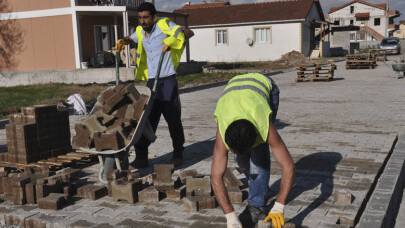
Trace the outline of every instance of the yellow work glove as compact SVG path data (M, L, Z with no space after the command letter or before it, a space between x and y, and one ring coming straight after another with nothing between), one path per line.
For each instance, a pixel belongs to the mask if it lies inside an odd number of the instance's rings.
M237 216L234 210L233 212L226 214L225 215L225 216L227 220L227 228L242 228L242 225Z
M125 49L125 45L123 39L119 39L116 43L115 46L115 48L119 53L124 47Z
M268 215L265 219L264 222L268 222L271 220L275 228L283 228L281 227L285 225L285 222L283 214L284 210L284 205L277 202L275 202L275 204L271 210L270 211Z

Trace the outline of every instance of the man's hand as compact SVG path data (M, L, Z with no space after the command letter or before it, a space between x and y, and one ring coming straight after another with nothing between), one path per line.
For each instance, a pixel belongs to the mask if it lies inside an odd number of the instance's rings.
M271 210L270 211L268 215L265 219L264 221L267 222L271 220L275 228L280 228L285 225L285 222L283 214L284 210L284 205L277 202L275 202L275 204Z
M116 44L115 47L116 51L119 52L124 48L125 48L124 40L123 39L119 39Z
M233 212L226 214L225 215L225 216L227 220L227 228L242 228L242 225L237 216L234 210Z

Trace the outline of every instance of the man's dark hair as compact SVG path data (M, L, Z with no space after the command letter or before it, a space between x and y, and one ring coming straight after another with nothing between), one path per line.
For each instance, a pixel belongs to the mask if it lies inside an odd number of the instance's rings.
M242 155L249 151L253 146L256 140L257 135L255 126L249 121L244 119L235 121L230 124L226 130L225 135L225 143L230 147L231 151L239 155Z
M137 10L137 12L149 11L151 16L153 17L153 16L157 14L157 12L154 5L152 3L148 2L144 2L140 4Z

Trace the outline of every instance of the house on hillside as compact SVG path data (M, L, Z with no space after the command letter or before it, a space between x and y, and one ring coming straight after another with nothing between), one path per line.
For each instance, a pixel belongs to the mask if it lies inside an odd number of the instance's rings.
M238 4L232 5L229 1L221 2L194 4L189 2L181 8L173 11L173 13L188 15L188 25L193 30L195 35L189 42L192 59L197 61L226 62L253 61L259 61L274 60L279 58L284 54L293 50L301 52L306 56L310 55L312 50L320 43L315 40L315 30L320 30L321 28L325 31L327 25L325 21L321 6L318 0L297 0L293 1L278 1L244 4ZM327 56L328 44L323 35L321 38L325 55Z
M390 36L395 29L394 18L399 17L400 15L399 11L388 9L388 5L386 3L374 4L359 0L355 0L338 7L332 7L329 12L328 21L333 24L331 27L331 43L332 53L334 48L339 48L346 53L353 53L354 49L373 48L377 48L379 42L385 37Z
M11 71L25 71L67 69L80 69L83 62L87 62L94 53L101 51L108 51L113 49L117 40L134 32L138 23L137 8L144 0L2 0L0 4L0 36L8 39L0 39L0 47L10 47L6 55L1 55L4 65L0 65L0 70ZM179 18L186 22L188 16L184 15L162 12L158 12L158 16L166 16L175 21ZM127 55L125 62L129 62L129 50L126 50Z
M396 37L397 37L401 39L405 39L405 20L402 20L399 22L398 29L393 32L393 36Z

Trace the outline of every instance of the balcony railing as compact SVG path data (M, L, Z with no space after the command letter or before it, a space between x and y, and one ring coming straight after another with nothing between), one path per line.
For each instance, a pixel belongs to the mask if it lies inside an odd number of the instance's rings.
M146 2L150 2L154 3L154 1L150 0L88 0L89 4L93 6L121 6L138 7L141 3ZM85 2L82 0L81 0L79 1L79 5L81 5Z

